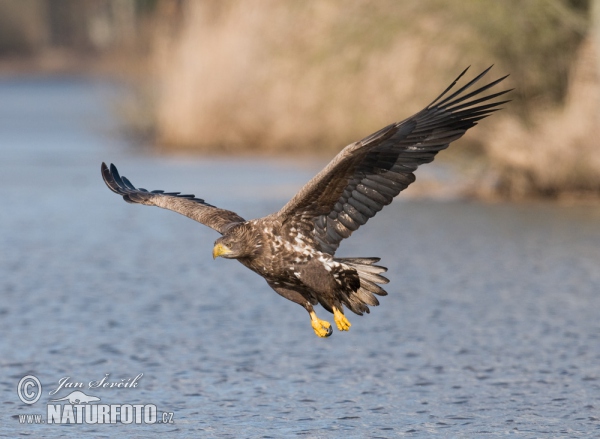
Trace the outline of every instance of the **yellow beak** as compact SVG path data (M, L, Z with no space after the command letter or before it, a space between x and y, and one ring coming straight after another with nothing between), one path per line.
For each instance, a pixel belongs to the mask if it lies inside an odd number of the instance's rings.
M220 243L219 243L214 246L213 251L213 259L215 259L220 256L232 253L230 249Z

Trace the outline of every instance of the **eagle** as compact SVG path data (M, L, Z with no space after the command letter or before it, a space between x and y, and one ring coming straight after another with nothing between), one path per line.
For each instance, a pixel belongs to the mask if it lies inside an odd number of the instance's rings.
M420 165L431 162L436 154L507 102L495 99L511 90L482 95L505 79L508 74L487 84L474 87L489 71L490 67L460 87L455 87L468 69L464 70L437 98L422 110L402 121L393 123L341 150L325 168L315 176L279 211L258 219L246 220L236 213L214 206L193 195L137 188L112 165L101 164L101 173L108 188L123 197L126 202L155 206L174 211L209 227L223 235L214 242L213 258L236 259L246 267L263 277L271 288L281 296L304 307L309 314L312 328L319 338L332 335L332 324L317 317L313 306L318 304L331 313L338 329L347 332L351 325L344 313L344 308L358 315L370 312L369 306L378 306L378 297L388 294L380 285L390 282L382 274L388 269L377 264L381 258L369 257L334 257L342 240L349 237L414 181L414 172Z

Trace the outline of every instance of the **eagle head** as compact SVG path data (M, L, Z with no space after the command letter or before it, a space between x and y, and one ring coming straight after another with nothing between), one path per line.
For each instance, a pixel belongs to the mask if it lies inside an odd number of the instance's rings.
M213 258L222 257L226 258L233 259L240 257L242 253L241 244L238 242L230 238L228 239L225 237L220 237L215 243L213 249Z
M230 259L237 259L249 257L253 256L254 240L251 232L244 227L236 227L226 233L226 234L215 241L213 249L213 258L222 257Z

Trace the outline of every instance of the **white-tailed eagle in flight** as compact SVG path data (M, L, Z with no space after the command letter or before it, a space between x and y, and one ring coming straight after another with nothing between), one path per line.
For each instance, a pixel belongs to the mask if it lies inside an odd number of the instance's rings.
M473 86L488 72L489 68L454 92L454 87L466 70L436 99L421 111L400 122L393 123L366 137L345 147L323 170L314 177L279 211L259 219L246 220L234 212L216 207L193 195L183 195L178 192L150 191L135 187L127 178L120 176L115 166L102 164L101 171L106 185L128 202L156 206L175 211L216 230L222 235L214 244L212 256L235 259L264 278L270 287L282 296L304 307L310 316L312 328L318 337L326 337L332 334L331 323L317 318L313 306L319 303L332 314L338 330L346 331L352 326L344 314L344 308L361 315L379 304L377 296L386 296L386 292L379 284L389 283L382 275L387 269L377 264L379 257L335 258L335 252L342 241L363 225L415 180L414 172L420 165L431 162L436 154L506 102L495 99L511 90L505 90L482 96L488 90L500 83L506 76L473 90Z

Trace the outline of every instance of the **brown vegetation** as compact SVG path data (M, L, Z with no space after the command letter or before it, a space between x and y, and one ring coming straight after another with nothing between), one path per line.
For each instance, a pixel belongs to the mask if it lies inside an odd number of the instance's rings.
M182 21L158 34L156 56L158 79L154 124L160 143L169 147L208 150L259 150L276 151L337 149L377 128L421 108L467 64L479 69L495 62L497 75L510 71L512 84L516 89L509 111L528 121L539 105L557 104L564 96L573 54L587 26L584 6L575 6L564 0L545 0L489 2L472 1L458 2L406 0L353 1L329 0L299 2L266 0L228 1L208 1L183 3ZM478 142L485 143L486 131L477 130Z
M537 196L555 197L567 195L600 194L600 74L597 47L591 37L582 47L575 65L564 106L560 108L537 112L532 124L528 126L515 117L505 117L496 128L497 133L486 146L491 166L490 172L495 176L492 187L482 188L489 193L490 189L503 197L518 198Z
M288 151L336 149L405 114L415 111L438 91L430 89L428 85L440 83L439 72L458 72L455 49L440 54L431 52L423 38L415 38L404 28L421 26L426 33L427 19L418 24L409 22L410 8L403 14L389 13L395 2L345 2L333 1L287 2L263 0L238 2L189 2L180 31L173 40L164 41L157 59L159 68L159 93L157 102L156 125L161 143L171 146L219 150L245 150Z
M519 0L450 2L443 0L101 0L0 0L0 71L15 65L13 57L29 53L36 63L24 65L46 71L78 69L88 73L125 71L136 80L134 90L119 105L128 130L151 137L165 150L192 149L197 151L286 153L304 151L332 153L388 123L406 117L428 103L468 64L477 72L494 62L491 78L510 73L507 87L514 87L513 100L500 114L490 118L441 158L463 151L480 174L477 194L499 194L504 197L557 196L565 192L600 193L600 150L598 143L600 60L593 64L600 46L600 0Z
M504 115L487 121L468 138L486 158L477 194L499 194L504 197L555 196L563 192L600 192L600 149L598 145L598 64L593 63L595 47L590 41L579 53L577 49L590 28L587 1L543 0L490 2L470 1L461 2L380 0L376 2L327 0L301 2L268 0L184 2L180 31L159 34L156 57L159 82L153 123L162 146L223 151L306 151L335 150L390 122L408 115L424 106L464 65L473 64L477 70L494 61L497 74L511 72L512 101Z
M418 86L419 80L429 85L444 61L436 57L428 59L417 54L428 51L423 42L400 30L409 23L402 15L389 14L389 2L374 3L354 2L345 7L338 1L286 2L265 0L261 2L201 2L188 4L182 31L174 40L167 43L159 57L160 87L157 111L157 125L160 141L170 146L225 150L297 151L339 147L396 118L404 102L406 113L417 109L412 103L430 98L432 94Z
M118 76L123 78L141 71L139 67L150 47L145 43L148 39L150 16L153 8L150 0L0 0L0 75L79 73L89 75Z

